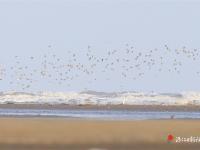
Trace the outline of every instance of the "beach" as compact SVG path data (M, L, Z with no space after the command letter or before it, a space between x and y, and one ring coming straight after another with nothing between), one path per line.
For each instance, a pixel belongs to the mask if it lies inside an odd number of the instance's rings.
M200 143L176 143L174 138L170 143L167 139L168 135L171 134L175 137L178 136L185 137L196 136L200 136L200 120L153 120L131 121L113 121L91 120L66 119L62 118L49 118L27 117L0 117L0 148L3 149L62 149L91 150L115 150L138 149L199 149Z
M143 105L108 105L104 106L92 105L61 105L39 104L2 104L0 107L0 149L10 150L15 149L20 150L24 150L28 149L33 150L84 150L130 150L134 149L138 150L143 149L181 149L179 150L189 149L194 150L199 148L200 144L200 120L198 116L200 108L198 105L179 106ZM199 142L176 142L177 137L187 138L194 137L199 137ZM188 118L178 118L182 113L184 117L191 114ZM151 116L157 115L159 119L147 119L153 117ZM173 135L173 139L168 140L169 135ZM173 119L170 114L176 114ZM197 119L192 119L193 115ZM161 117L166 117L165 119Z
M0 150L169 150L200 150L200 50L199 35L200 1L159 0L72 0L0 0L0 37L1 41L0 50Z

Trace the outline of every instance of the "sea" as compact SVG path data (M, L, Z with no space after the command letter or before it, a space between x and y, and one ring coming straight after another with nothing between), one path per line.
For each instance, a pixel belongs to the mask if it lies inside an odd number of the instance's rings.
M144 105L146 106L151 105L162 106L160 105L173 106L181 106L196 105L200 105L200 92L166 93L157 93L127 92L116 92L110 93L90 91L78 92L39 92L35 93L17 92L10 91L8 92L0 92L0 104L39 104L60 105L65 104L74 106L79 105L107 106L122 105ZM124 109L120 110L110 109L101 109L103 110L95 109L48 109L36 108L32 109L6 108L0 108L0 116L15 117L62 117L68 119L85 119L108 120L131 120L166 119L200 119L200 111L166 111L158 110L160 111L142 110L128 110Z

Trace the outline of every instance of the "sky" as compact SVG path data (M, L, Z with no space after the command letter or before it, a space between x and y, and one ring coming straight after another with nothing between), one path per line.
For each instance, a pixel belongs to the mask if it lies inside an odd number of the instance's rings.
M11 80L16 80L11 76L12 72L8 68L15 63L15 56L19 56L23 63L30 68L37 68L37 63L41 63L43 55L54 54L63 59L72 57L69 51L76 54L81 63L87 63L83 55L87 52L89 46L95 56L103 56L109 51L117 49L121 57L131 59L130 55L125 55L125 48L133 46L134 50L143 54L150 50L158 49L155 55L156 59L160 57L159 55L165 56L164 50L166 44L171 50L187 48L191 50L196 49L200 49L200 29L200 2L190 0L186 1L176 0L141 0L66 0L0 0L0 66L6 70L0 83L0 91L13 90L21 91L22 87L10 85ZM182 61L182 72L178 74L165 71L158 73L156 68L149 71L145 68L142 68L145 73L141 78L134 80L130 77L134 72L129 72L128 78L123 78L120 71L121 67L116 65L114 68L120 72L108 72L108 74L104 74L104 79L102 74L95 70L93 75L87 77L79 72L80 77L62 85L53 83L49 85L50 79L46 80L36 76L34 79L39 81L26 90L41 91L77 91L86 90L109 91L147 91L168 92L191 91L200 91L199 82L200 78L197 74L200 62L195 62L173 53L167 55L166 61L173 58ZM34 65L27 59L31 56L37 57ZM169 69L171 64L166 64L162 67ZM98 78L93 82L88 81L92 78ZM49 56L48 61L54 60ZM100 69L103 66L99 65Z

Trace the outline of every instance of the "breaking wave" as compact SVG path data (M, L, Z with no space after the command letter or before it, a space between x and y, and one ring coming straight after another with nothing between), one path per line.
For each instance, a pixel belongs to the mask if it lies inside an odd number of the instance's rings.
M158 93L128 92L114 92L110 93L104 92L89 91L86 91L82 92L40 92L36 93L16 92L0 92L0 104L53 104L57 104L80 105L121 105L119 104L128 105L200 105L200 92L193 92L171 93Z

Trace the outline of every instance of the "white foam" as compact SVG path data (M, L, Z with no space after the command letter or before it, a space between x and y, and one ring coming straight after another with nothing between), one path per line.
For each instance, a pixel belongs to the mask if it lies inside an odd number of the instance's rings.
M87 105L85 104L94 105L117 105L121 104L128 105L200 105L200 92L186 92L171 94L173 93L154 93L132 92L125 92L107 93L101 92L88 91L84 92L40 92L36 93L14 92L1 92L0 95L0 104L11 103L24 103L45 104L43 103L52 104L59 104L82 105Z

